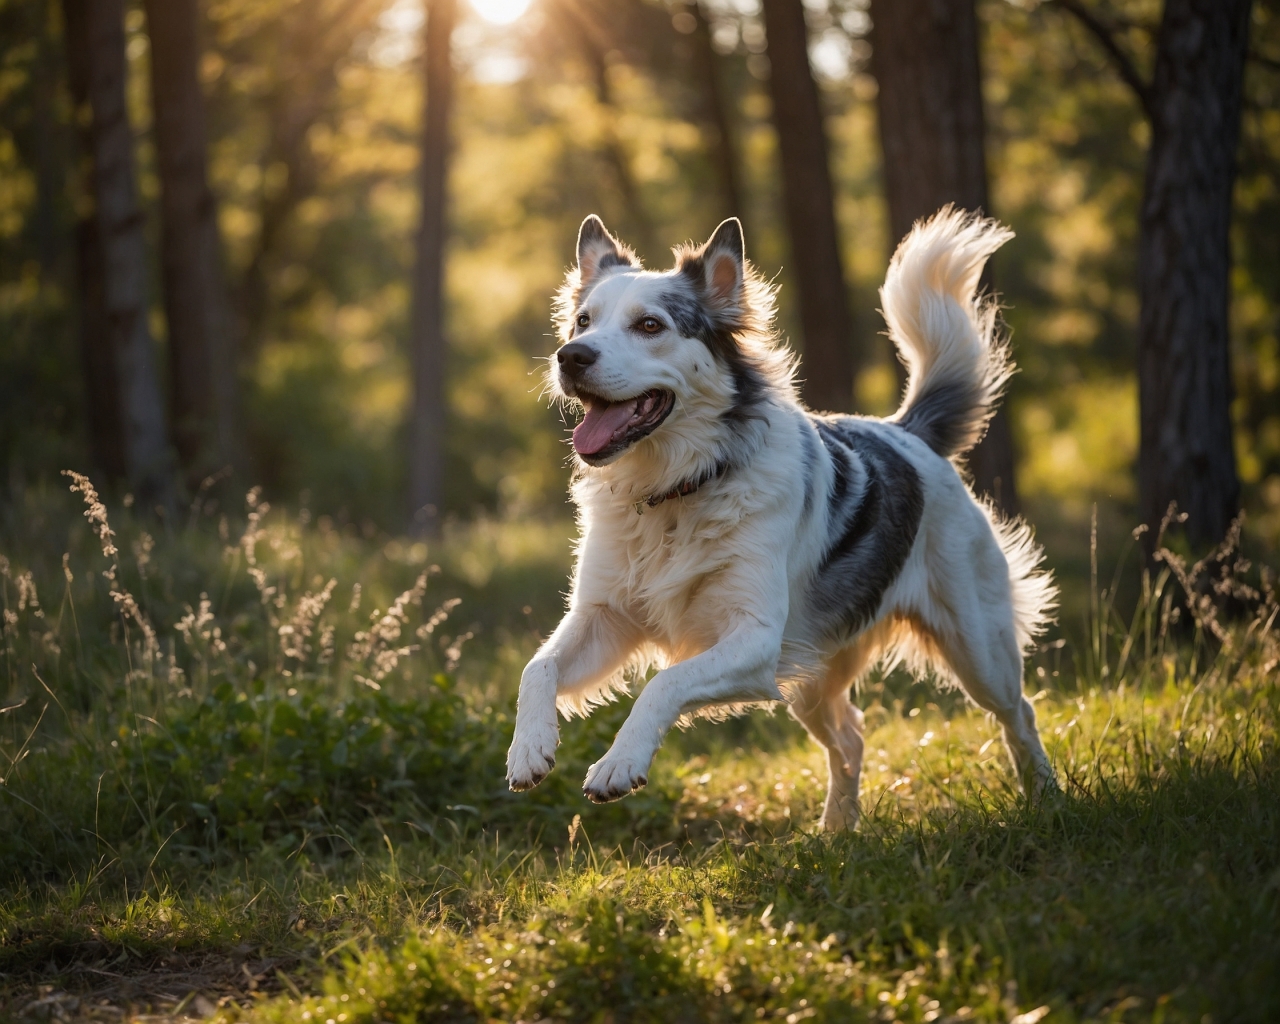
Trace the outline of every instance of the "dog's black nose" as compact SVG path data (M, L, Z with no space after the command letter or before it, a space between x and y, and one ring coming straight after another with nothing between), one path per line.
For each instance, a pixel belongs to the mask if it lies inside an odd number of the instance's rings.
M581 342L574 342L565 345L558 350L557 357L561 371L571 377L576 377L584 371L598 359L600 353L593 348Z

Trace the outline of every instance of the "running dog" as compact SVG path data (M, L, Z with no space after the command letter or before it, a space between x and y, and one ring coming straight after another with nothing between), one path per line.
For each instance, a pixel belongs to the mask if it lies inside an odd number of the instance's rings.
M914 227L891 261L881 295L884 317L909 377L901 407L888 419L813 413L796 397L794 361L774 331L775 292L745 258L740 221L726 219L702 247L677 247L672 271L650 271L592 215L581 224L576 263L558 294L555 315L561 341L547 367L550 392L584 411L571 436L576 468L571 488L580 527L567 614L523 672L507 773L511 790L527 791L553 770L558 739L557 712L584 714L656 667L607 753L587 772L583 793L596 803L616 800L645 785L654 754L675 722L697 715L724 716L761 703L783 701L829 756L829 788L820 824L831 831L857 824L864 714L850 701L850 687L881 658L952 681L999 721L1020 783L1035 792L1056 785L1023 684L1023 653L1049 620L1057 594L1027 525L1003 520L971 493L955 464L982 436L1012 369L993 303L977 295L982 266L1013 233L994 222L948 208Z

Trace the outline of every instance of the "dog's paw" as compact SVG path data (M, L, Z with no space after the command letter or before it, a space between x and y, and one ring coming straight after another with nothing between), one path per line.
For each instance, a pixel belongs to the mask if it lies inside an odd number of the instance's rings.
M548 735L537 736L517 734L509 750L507 760L507 780L511 791L522 792L535 788L550 772L555 764L555 750L558 738L552 730Z
M592 802L600 804L618 800L647 785L647 765L635 763L625 758L611 758L607 756L590 768L583 785L583 792Z
M833 792L828 795L818 827L827 832L851 831L857 828L860 817L860 810L856 794Z
M1024 781L1024 791L1034 800L1049 801L1061 797L1063 793L1055 772L1049 765L1045 764L1032 771L1028 780Z

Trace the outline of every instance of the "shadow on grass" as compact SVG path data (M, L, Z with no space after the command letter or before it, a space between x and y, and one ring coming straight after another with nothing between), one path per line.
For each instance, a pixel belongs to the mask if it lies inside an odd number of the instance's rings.
M483 833L444 845L428 838L308 868L266 858L233 884L224 870L203 885L191 877L160 898L127 894L103 875L93 891L35 890L10 897L0 955L9 993L50 982L95 998L140 998L185 985L257 1005L249 985L280 995L254 1012L272 1019L336 1019L339 1004L348 1021L510 1019L739 1020L758 1011L828 1020L953 1019L1006 1020L1029 1007L1051 1006L1057 1020L1265 1021L1280 1018L1280 928L1280 766L1274 753L1248 757L1237 752L1218 759L1177 756L1128 783L1097 774L1038 804L987 792L968 792L909 821L884 806L869 813L859 833L830 836L803 833L679 848L654 858L620 829L600 829L594 852L552 858L545 849ZM242 894L221 903L206 889L235 884ZM295 996L274 973L291 974Z

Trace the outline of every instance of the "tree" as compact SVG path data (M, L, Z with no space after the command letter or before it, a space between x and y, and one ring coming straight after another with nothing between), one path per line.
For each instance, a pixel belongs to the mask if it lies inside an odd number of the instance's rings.
M154 347L148 323L147 281L148 269L143 215L137 197L133 134L128 120L125 95L126 71L123 0L63 0L69 39L83 40L91 121L89 134L97 254L101 275L105 338L95 342L95 357L109 351L114 370L124 468L128 479L144 507L160 505L171 509L174 500L170 457ZM89 380L90 387L102 387L106 381Z
M75 226L75 273L78 304L78 328L90 449L96 471L114 484L127 476L118 385L105 304L105 269L96 213L90 204L83 204ZM82 159L77 161L76 188L88 197L93 194L92 165L93 139L90 99L88 0L63 0L67 76Z
M257 209L252 212L259 227L249 256L231 286L237 315L241 365L248 365L260 352L275 305L274 276L282 262L297 260L297 253L286 254L297 210L322 187L327 162L315 152L312 142L315 126L331 124L339 109L339 70L353 43L376 29L376 17L385 7L383 0L333 0L327 3L239 5L215 5L208 10L224 19L223 27L236 26L217 53L227 61L227 71L219 77L224 95L214 95L213 111L219 98L224 103L222 132L244 132L251 113L265 113L265 145L255 159L261 169L283 171L270 187L260 189ZM250 107L238 107L226 82L251 83L255 100Z
M968 210L989 212L984 120L979 50L979 30L974 0L872 0L872 62L877 85L878 120L884 160L884 175L892 244L896 246L916 221L951 203ZM968 462L977 489L990 495L1005 513L1017 512L1017 500L1012 440L1007 416L1001 406L982 441L969 455Z
M1166 0L1157 35L1154 73L1148 83L1121 44L1113 27L1078 0L1056 0L1098 39L1123 79L1134 91L1151 126L1139 235L1138 274L1141 307L1138 346L1140 421L1139 480L1140 514L1154 535L1171 502L1187 515L1186 532L1193 544L1208 545L1221 540L1239 509L1240 489L1236 466L1230 408L1232 397L1228 320L1230 256L1229 233L1251 0Z
M195 479L240 460L236 400L236 349L222 273L216 202L207 180L207 119L198 73L200 55L197 0L145 0L151 44L151 87L157 160L161 189L161 263L168 337L171 424L178 454Z
M802 0L763 0L768 50L774 126L778 137L793 276L797 286L804 341L803 395L810 405L821 410L843 411L851 407L855 364L852 325L843 270L821 99L809 64L807 28Z
M444 329L443 275L446 239L446 192L453 82L451 38L456 16L456 0L428 0L424 52L426 96L420 169L420 219L417 237L417 262L413 283L411 337L414 387L410 432L409 499L414 523L418 529L434 529L443 506L447 347Z

